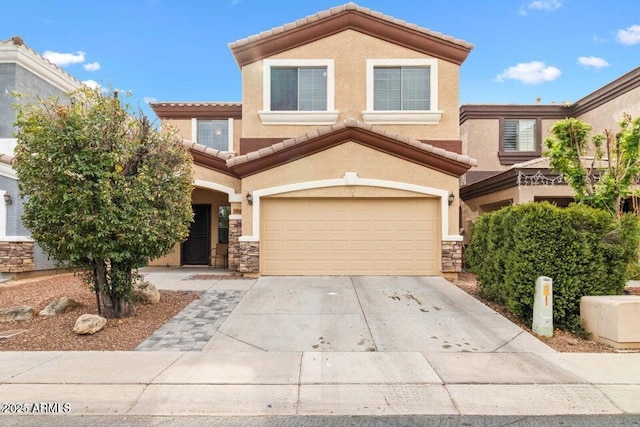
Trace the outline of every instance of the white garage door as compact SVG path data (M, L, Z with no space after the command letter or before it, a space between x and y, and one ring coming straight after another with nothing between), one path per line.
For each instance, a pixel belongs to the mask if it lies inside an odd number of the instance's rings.
M440 273L440 254L438 208L438 200L431 198L392 198L380 199L356 198L352 199L338 198L264 198L262 202L260 255L261 273L265 275L436 275Z

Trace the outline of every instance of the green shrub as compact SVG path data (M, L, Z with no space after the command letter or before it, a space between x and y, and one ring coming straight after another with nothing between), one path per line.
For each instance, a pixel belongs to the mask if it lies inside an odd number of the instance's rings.
M509 206L498 211L482 215L474 224L471 231L471 239L466 251L466 259L469 267L477 276L484 297L502 304L525 323L532 321L535 281L538 276L547 276L553 278L554 325L560 328L580 332L579 306L581 297L587 295L600 295L621 294L629 274L629 266L636 261L640 232L639 220L633 215L624 215L620 224L607 212L582 205L573 205L563 209L544 202Z

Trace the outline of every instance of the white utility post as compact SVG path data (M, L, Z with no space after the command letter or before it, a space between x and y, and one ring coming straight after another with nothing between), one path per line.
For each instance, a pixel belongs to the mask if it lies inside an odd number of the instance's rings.
M553 301L552 278L541 276L537 278L535 285L535 291L533 311L533 320L532 329L537 335L550 337L553 336Z

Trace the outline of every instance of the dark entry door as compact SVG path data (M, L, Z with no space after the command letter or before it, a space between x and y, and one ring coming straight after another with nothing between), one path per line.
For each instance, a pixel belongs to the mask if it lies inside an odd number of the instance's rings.
M194 222L191 224L188 239L182 244L181 259L183 265L209 265L211 245L210 243L211 229L211 205L192 205L194 216Z

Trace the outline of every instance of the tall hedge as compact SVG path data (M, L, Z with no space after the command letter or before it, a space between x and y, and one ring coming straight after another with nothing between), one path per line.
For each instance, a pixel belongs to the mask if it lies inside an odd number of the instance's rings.
M632 215L624 215L620 223L609 213L582 205L572 205L566 209L544 202L537 202L506 207L498 211L481 215L472 227L470 242L466 250L467 265L477 276L483 296L502 304L525 323L531 323L536 277L547 276L553 278L553 293L554 327L580 332L579 304L581 296L622 294L629 272L629 265L636 261L640 231L638 218Z

